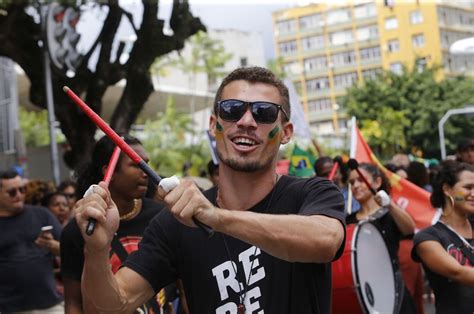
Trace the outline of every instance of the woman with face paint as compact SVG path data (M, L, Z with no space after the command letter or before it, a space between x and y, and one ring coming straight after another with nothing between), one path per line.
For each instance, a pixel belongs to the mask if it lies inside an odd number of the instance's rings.
M436 313L474 313L474 233L473 226L469 220L469 215L474 214L474 165L452 161L446 161L441 166L440 170L433 183L433 192L431 196L431 202L434 207L441 207L443 211L439 221L434 225L415 234L412 256L415 261L421 262L435 295L435 301Z

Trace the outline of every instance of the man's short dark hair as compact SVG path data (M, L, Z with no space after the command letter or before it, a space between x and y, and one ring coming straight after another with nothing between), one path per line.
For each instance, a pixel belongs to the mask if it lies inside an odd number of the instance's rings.
M2 186L3 180L6 179L12 179L20 175L14 170L8 170L6 171L0 171L0 189Z
M282 103L279 105L282 105L289 119L291 116L291 112L288 89L285 85L274 73L267 69L260 67L241 67L233 71L224 78L216 93L214 104L214 111L217 116L217 103L221 100L223 89L231 82L239 80L243 80L252 83L263 83L271 85L275 87L279 90L280 95L282 99Z
M468 148L473 147L474 149L474 139L470 139L466 138L459 141L457 147L457 152L462 152L468 149Z

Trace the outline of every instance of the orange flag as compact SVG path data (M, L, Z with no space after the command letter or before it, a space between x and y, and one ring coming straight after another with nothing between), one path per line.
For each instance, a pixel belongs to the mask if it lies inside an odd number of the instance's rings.
M351 158L355 158L360 163L365 162L375 164L383 171L389 180L391 185L391 197L399 206L407 211L414 220L417 229L422 229L432 225L437 218L437 211L432 206L429 199L430 193L385 168L372 152L355 123L355 119L353 119L351 146Z

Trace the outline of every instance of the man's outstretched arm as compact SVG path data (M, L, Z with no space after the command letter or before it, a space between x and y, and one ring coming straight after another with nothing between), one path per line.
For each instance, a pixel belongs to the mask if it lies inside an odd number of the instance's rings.
M145 303L156 294L148 282L140 275L129 268L125 267L121 268L115 275L112 273L109 261L108 252L106 254L88 253L85 248L85 260L82 278L82 293L84 296L84 308L94 309L96 313L131 313L141 305Z

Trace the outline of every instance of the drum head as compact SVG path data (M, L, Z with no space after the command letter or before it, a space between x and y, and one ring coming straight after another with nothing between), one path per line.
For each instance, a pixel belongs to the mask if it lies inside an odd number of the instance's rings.
M394 267L384 240L378 229L371 222L366 222L359 225L355 231L355 239L352 244L353 250L352 260L354 281L357 287L359 299L364 308L366 313L393 313L398 310L398 301L397 285Z

